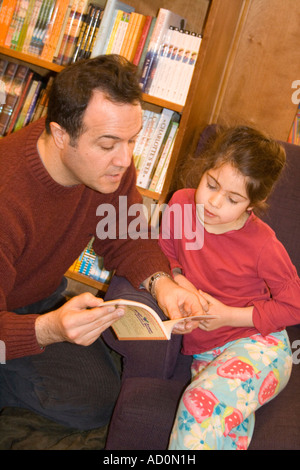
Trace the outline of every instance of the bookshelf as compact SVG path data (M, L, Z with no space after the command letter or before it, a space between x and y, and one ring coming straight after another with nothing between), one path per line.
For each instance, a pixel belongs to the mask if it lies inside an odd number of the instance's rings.
M299 79L300 60L297 48L300 38L299 20L300 14L300 3L293 0L231 0L155 0L149 2L145 0L128 0L126 3L134 7L136 12L156 16L159 8L166 8L187 18L186 28L203 34L201 46L185 105L182 106L144 94L143 99L146 104L159 108L169 108L181 114L180 124L163 188L159 194L140 188L142 195L155 201L159 204L166 202L171 192L176 186L176 177L181 160L196 148L199 135L205 126L210 123L251 125L269 133L272 137L287 141L298 106L291 101L293 80ZM0 46L0 54L40 67L48 71L59 72L62 67Z

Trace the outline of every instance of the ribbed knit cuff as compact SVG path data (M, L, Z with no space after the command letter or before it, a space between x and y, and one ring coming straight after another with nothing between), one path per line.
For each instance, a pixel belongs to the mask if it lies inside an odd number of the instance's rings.
M1 312L1 316L0 321L4 326L0 328L1 334L1 339L5 344L6 361L8 360L26 356L39 354L44 351L38 344L35 331L35 323L36 319L39 315L34 314L20 315L9 312ZM5 316L5 319L2 317Z

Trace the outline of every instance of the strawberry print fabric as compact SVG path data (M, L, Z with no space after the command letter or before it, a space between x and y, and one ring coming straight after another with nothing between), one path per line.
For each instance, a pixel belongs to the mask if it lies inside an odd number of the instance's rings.
M193 356L191 383L185 391L181 399L171 436L169 449L174 450L246 450L249 446L254 429L255 416L254 411L276 396L287 384L291 373L292 363L290 346L286 331L281 331L264 337L259 334L228 343L223 347Z

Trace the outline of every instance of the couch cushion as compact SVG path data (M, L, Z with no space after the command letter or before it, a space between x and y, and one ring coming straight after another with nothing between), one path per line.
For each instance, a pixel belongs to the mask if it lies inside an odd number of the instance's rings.
M287 328L294 357L294 362L291 377L285 389L274 399L259 409L256 413L256 421L254 434L248 450L300 450L300 401L299 397L300 383L300 326L296 326Z
M155 378L127 378L124 383L113 416L109 430L106 446L106 450L166 450L168 446L169 436L171 431L177 408L179 399L184 388L182 383L174 380L166 380Z

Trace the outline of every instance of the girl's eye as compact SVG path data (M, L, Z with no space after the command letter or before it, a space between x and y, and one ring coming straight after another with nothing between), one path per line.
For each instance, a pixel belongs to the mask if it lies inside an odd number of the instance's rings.
M232 200L234 199L229 198L230 203L233 204L238 204L238 201Z
M207 187L212 190L215 190L216 188L216 186L208 182L207 183Z

